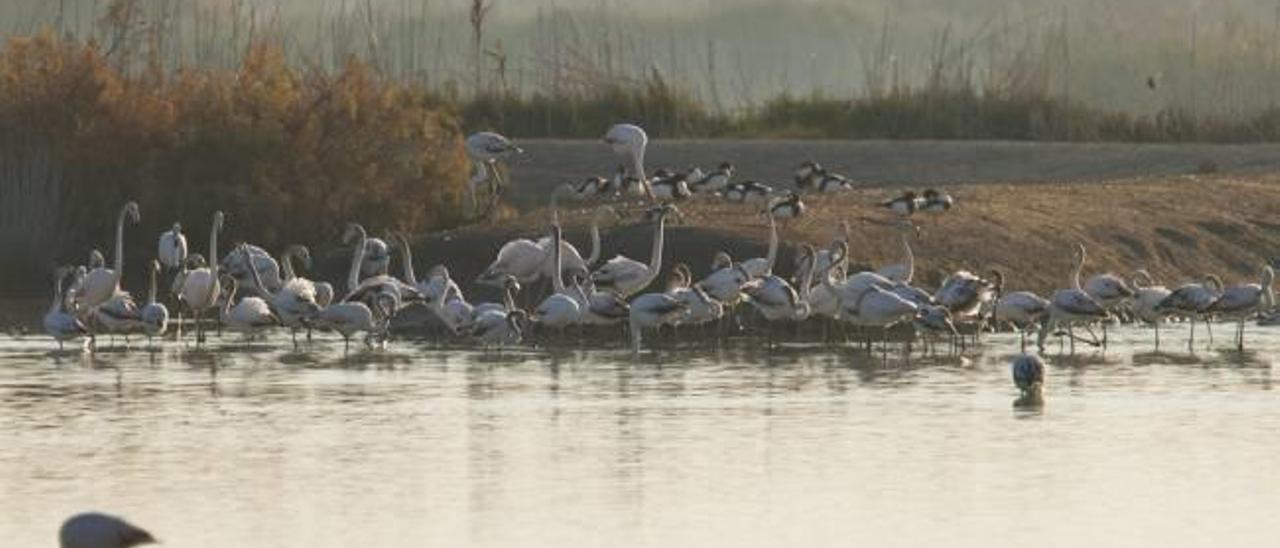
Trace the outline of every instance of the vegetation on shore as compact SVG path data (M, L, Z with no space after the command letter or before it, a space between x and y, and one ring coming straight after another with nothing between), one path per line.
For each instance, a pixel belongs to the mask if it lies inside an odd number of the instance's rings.
M418 88L389 80L356 59L334 73L289 67L279 49L269 44L255 45L232 70L193 67L170 73L151 63L138 72L125 69L139 60L121 58L97 43L70 40L46 31L31 37L10 37L0 52L0 206L0 246L14 268L2 272L31 280L34 267L42 271L54 261L82 260L90 247L108 245L116 210L130 198L139 201L144 216L140 230L129 227L129 242L146 241L147 246L130 246L139 258L150 258L155 235L174 221L183 221L195 251L203 252L212 211L226 210L230 241L248 237L272 250L294 242L312 243L336 236L348 220L363 219L379 228L419 231L457 224L467 168L455 119Z

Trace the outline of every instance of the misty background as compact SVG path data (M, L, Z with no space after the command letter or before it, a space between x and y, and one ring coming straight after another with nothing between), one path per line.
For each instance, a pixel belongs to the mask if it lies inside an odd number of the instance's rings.
M160 47L166 66L236 66L247 44L256 38L279 38L291 57L314 66L334 68L353 55L374 62L384 73L464 95L477 89L562 96L578 87L661 78L716 109L731 110L756 105L780 95L846 97L873 95L900 86L922 86L934 80L1009 93L1024 89L1101 108L1146 115L1174 107L1225 118L1243 117L1275 105L1280 77L1280 0L1169 1L1165 0L898 0L765 2L750 0L493 0L482 22L481 51L475 50L468 0L137 0L144 24L163 30ZM43 27L108 43L115 39L101 22L111 2L104 0L7 0L0 5L0 24L5 34L30 33Z

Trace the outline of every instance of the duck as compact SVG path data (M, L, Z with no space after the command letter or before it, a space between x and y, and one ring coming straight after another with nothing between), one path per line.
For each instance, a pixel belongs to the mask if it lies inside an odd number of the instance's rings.
M726 186L722 193L723 197L730 202L741 203L756 203L763 202L769 198L773 192L773 188L769 186L753 181L747 181L739 183L732 183Z

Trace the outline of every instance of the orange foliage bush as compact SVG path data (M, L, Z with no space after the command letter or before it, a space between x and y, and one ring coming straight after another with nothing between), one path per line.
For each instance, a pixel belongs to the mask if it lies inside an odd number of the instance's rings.
M61 38L49 32L9 39L0 55L0 160L25 147L46 147L59 164L57 180L32 181L30 176L0 176L0 195L5 200L55 200L53 229L65 233L57 258L79 258L88 245L104 245L116 207L131 197L141 203L145 228L158 229L183 220L196 250L202 251L209 217L216 208L226 211L231 239L248 237L274 250L286 244L331 241L347 221L358 220L377 227L416 231L458 223L467 169L455 116L437 107L424 90L384 79L368 66L353 59L340 71L299 70L288 65L280 49L266 43L251 47L236 70L182 69L169 74L150 68L134 69L110 56L98 45ZM52 184L58 191L29 196L12 189ZM27 231L49 231L51 226L29 226ZM9 173L40 171L8 167Z

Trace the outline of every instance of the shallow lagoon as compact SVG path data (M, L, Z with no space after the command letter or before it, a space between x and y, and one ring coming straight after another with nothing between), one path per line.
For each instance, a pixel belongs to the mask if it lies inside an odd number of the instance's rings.
M964 357L881 356L815 345L787 345L769 352L740 340L719 348L696 348L689 342L635 359L627 351L527 350L490 353L401 341L384 350L343 356L340 341L326 339L296 353L284 336L246 347L228 337L198 352L170 342L157 352L105 350L93 357L49 354L50 341L36 336L0 339L0 533L10 546L51 546L59 521L75 511L98 509L120 513L150 529L170 546L506 546L1049 545L1255 545L1272 543L1280 504L1280 410L1272 390L1272 359L1280 350L1280 331L1249 328L1250 351L1187 350L1177 326L1162 335L1167 354L1150 353L1149 330L1113 329L1111 349L1049 358L1047 405L1041 410L1016 410L1007 364L1017 350L1016 336L994 335Z

